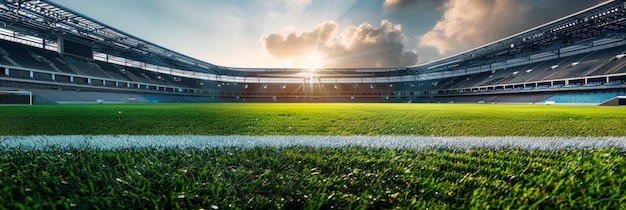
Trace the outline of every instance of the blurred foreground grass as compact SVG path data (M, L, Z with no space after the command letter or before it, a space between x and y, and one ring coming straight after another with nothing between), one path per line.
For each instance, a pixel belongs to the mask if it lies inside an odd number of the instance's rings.
M23 151L17 150L0 150L0 208L13 209L28 208L41 209L64 208L95 209L168 209L172 208L205 209L334 209L390 209L491 209L523 208L544 209L626 209L626 157L623 151L609 148L592 150L526 151L517 149L444 150L419 151L363 148L321 149L301 147L279 149L269 148L239 149L235 148L209 149L174 149L141 148L113 150L76 149Z

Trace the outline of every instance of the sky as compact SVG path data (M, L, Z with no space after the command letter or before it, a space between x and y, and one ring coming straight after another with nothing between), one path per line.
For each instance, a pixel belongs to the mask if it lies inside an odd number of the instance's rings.
M216 65L249 68L380 68L409 66L426 63L472 49L532 28L603 2L605 0L175 0L80 0L51 0L51 1L124 32L169 49Z

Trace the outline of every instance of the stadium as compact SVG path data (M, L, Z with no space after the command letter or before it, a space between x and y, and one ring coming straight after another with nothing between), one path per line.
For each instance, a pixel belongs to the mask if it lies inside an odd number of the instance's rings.
M125 33L63 7L45 1L5 3L1 21L6 25L2 29L2 42L3 56L0 62L4 70L0 78L2 89L32 92L34 104L91 103L199 102L385 102L468 103L512 103L601 104L623 104L624 86L626 71L624 67L624 25L622 18L624 7L619 1L608 2L477 48L423 65L381 69L300 69L234 68L215 65L186 56ZM2 104L11 103L10 99L4 97Z
M612 0L476 48L424 64L392 68L241 68L216 65L166 48L112 27L51 1L0 0L0 122L0 209L94 208L297 209L375 209L434 208L451 209L484 208L508 209L513 208L625 208L626 172L626 132L624 128L626 93L626 1Z

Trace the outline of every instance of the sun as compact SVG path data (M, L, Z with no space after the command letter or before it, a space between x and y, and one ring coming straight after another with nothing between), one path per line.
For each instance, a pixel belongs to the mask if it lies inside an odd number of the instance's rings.
M301 63L301 67L307 69L311 70L315 70L323 67L325 63L324 57L318 53L311 53L303 59Z

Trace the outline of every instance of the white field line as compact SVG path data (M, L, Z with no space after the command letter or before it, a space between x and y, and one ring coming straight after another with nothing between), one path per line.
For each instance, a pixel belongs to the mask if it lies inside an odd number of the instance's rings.
M597 148L614 147L626 150L626 137L428 137L406 136L196 136L192 135L174 136L141 136L119 135L115 136L109 135L76 135L72 136L0 136L0 150L15 149L34 150L56 148L80 148L117 149L139 147L149 147L166 148L170 147L187 148L215 148L232 147L243 148L266 147L276 147L307 146L321 148L335 148L359 146L372 148L425 149L460 149L483 148L518 148L528 150L547 150Z

